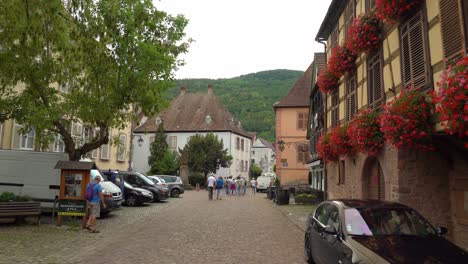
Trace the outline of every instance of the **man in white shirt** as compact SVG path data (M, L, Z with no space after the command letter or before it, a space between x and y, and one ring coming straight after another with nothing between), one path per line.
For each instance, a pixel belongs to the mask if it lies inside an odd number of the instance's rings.
M256 182L255 178L252 178L251 182L252 194L255 195L256 191Z
M213 200L213 191L216 180L216 179L213 174L214 173L211 173L207 180L207 184L209 193L209 200Z

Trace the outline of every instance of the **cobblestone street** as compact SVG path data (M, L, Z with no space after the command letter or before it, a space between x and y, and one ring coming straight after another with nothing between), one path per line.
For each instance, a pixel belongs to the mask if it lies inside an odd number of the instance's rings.
M99 221L100 234L91 234L75 226L56 227L51 225L33 226L0 226L0 263L7 263L303 263L303 232L261 194L255 196L229 197L220 201L208 201L206 191L185 193L181 199L171 199L167 202L132 208L125 207L106 218Z

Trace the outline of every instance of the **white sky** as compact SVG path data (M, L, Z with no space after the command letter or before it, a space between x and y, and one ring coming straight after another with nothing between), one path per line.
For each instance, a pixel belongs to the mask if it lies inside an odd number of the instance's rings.
M170 14L182 14L190 20L186 30L187 36L196 40L191 45L187 54L180 57L187 63L176 72L176 78L229 78L241 75L260 71L278 69L288 69L305 71L313 60L313 53L323 51L323 45L314 40L331 0L153 0L156 7Z

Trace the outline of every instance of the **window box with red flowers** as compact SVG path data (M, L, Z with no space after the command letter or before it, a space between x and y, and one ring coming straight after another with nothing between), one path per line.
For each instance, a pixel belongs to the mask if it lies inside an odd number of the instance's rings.
M375 4L376 14L378 17L386 22L393 23L397 22L400 17L404 16L422 4L423 0L375 0Z
M334 151L339 157L350 156L354 156L356 153L355 149L350 140L350 138L347 132L348 128L348 125L343 125L345 126L340 126L333 129L330 133L330 142L331 146L335 149Z
M327 69L326 68L320 72L317 79L317 84L319 88L322 93L327 94L332 93L337 90L338 86L339 78L338 78Z
M351 52L347 47L345 43L341 45L336 47L332 49L332 54L329 59L327 65L329 72L336 76L338 78L353 70L356 67L355 62L357 57L355 53Z
M431 142L431 138L433 129L433 125L431 121L431 104L427 102L425 96L420 90L411 88L402 91L399 96L396 97L394 101L386 104L380 118L381 131L384 133L385 139L398 149L410 149L427 151L433 149Z
M468 83L467 79L468 75L468 56L466 56L453 66L449 66L447 70L441 75L441 79L438 84L439 88L439 92L434 92L433 102L438 104L435 112L440 114L441 125L449 135L457 135L461 138L464 137L468 137ZM468 144L466 146L468 149Z
M381 34L381 25L380 20L376 17L374 13L368 13L355 18L348 31L347 40L348 38L347 48L352 52L356 54L365 53L367 54L379 48L381 44L382 39Z
M339 156L336 152L335 148L331 145L330 138L330 133L326 133L328 134L323 134L319 139L317 143L317 153L319 157L323 159L325 163L338 161L339 157Z
M376 155L380 151L384 144L385 139L383 133L380 129L379 119L380 113L372 109L368 109L360 112L354 119L350 124L348 129L348 133L351 143L356 149L358 151L364 154L372 156Z

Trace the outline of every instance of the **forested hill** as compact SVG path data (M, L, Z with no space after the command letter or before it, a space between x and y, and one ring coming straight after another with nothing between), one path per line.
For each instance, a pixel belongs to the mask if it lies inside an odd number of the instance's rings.
M274 141L275 137L275 120L272 105L286 95L293 85L301 76L304 72L289 70L269 70L240 76L228 79L187 79L177 80L176 87L169 90L169 95L171 99L179 94L180 85L185 85L188 92L201 92L206 93L208 84L213 84L214 93L237 119L240 120L243 127L246 131L253 131L258 133L262 137L270 141Z

